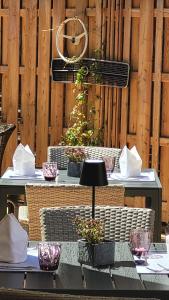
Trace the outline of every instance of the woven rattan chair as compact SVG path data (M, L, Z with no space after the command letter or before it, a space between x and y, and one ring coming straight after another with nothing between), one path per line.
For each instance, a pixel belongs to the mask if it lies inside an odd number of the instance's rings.
M116 297L105 297L93 296L73 295L61 294L42 292L36 291L22 290L10 289L0 288L0 299L3 300L44 300L42 299L49 300L59 299L74 300L108 300L106 299L113 300L157 300L159 299L141 298L136 298Z
M153 230L154 226L154 212L152 209L142 208L121 207L105 206L96 206L95 211L95 218L104 221L105 231L104 238L117 241L129 241L130 231L135 228L140 227ZM41 209L40 211L41 231L42 239L46 241L56 240L59 241L75 241L79 238L76 232L74 221L76 215L85 219L91 218L91 206L70 206L68 207L46 208Z
M3 157L6 146L9 139L11 135L16 127L14 124L0 124L0 173L1 175L1 170Z
M103 157L104 156L114 156L115 158L115 168L116 170L119 169L119 158L121 153L121 149L115 148L100 147L84 146L85 151L89 158L95 159L99 159ZM65 149L71 146L49 146L48 149L48 161L53 162L51 161L57 162L58 166L58 169L67 169L68 158L67 157L65 154Z
M14 124L0 124L0 175L1 173L2 163L5 149L7 145L9 139L16 127ZM14 195L9 195L7 200L8 206L8 212L14 212L16 206L18 209L18 197L17 197Z
M43 184L27 184L26 187L26 198L28 207L29 223L29 238L33 240L40 240L41 238L40 229L39 210L45 207L68 206L73 205L91 205L92 193L91 187L82 186L78 185L58 185L54 184L49 185ZM115 186L96 187L96 205L105 205L124 206L124 187L121 185L113 185Z

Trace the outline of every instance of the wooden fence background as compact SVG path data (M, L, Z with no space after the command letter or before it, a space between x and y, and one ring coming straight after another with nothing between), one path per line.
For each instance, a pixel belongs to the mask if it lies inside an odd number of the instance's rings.
M104 128L104 145L122 147L126 144L130 147L135 144L143 160L143 167L154 167L159 173L163 188L163 221L169 221L169 0L66 0L0 0L0 14L1 18L0 29L0 86L1 90L0 111L0 123L15 123L17 128L10 139L3 162L3 169L10 165L13 153L18 143L28 144L36 154L36 162L39 167L46 158L47 145L59 144L61 135L68 125L69 115L74 103L73 92L73 84L67 84L52 82L51 75L51 59L58 56L55 45L55 39L56 31L60 23L68 17L77 16L84 22L88 31L89 41L85 57L93 57L93 51L98 48L103 50L103 58L127 62L130 64L130 80L128 88L121 89L106 87L92 86L89 91L89 97L96 109L95 126ZM83 45L73 46L69 41L66 48L70 56L79 54ZM68 30L70 34L79 28L73 24L68 24ZM139 206L144 204L140 199L133 203L131 199L127 199L129 204ZM60 48L64 49L63 41ZM47 30L51 28L55 29L53 31Z

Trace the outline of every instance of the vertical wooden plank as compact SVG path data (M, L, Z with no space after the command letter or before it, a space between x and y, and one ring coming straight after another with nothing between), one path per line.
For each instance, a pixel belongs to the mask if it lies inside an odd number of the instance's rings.
M119 88L117 88L116 91L117 92L116 97L116 116L115 123L116 121L115 136L115 146L118 147L119 147L120 139L120 117L121 107L120 109L121 103L121 94L122 90ZM117 57L118 61L121 61L122 59L122 44L123 26L122 27L123 23L122 21L123 15L123 1L121 1L118 3L119 17L118 34L118 40Z
M114 59L117 60L118 60L118 51L119 43L119 23L120 5L120 1L118 0L116 1L115 12L115 27L114 44ZM113 88L113 103L112 120L112 132L111 137L112 147L115 147L116 145L116 134L117 122L116 124L117 118L116 119L117 113L117 88Z
M95 44L96 36L96 29L95 14L94 16L90 16L88 22L88 49L87 53L89 58L93 58L94 56L94 50L96 50ZM96 107L95 106L95 100L96 102L95 96L96 98L95 89L96 89L95 85L91 85L88 90L88 103L90 108ZM89 4L88 7L92 9L93 8L95 7L95 0L89 0ZM92 125L94 126L94 121ZM86 57L88 56L86 55L85 55ZM94 117L95 119L95 114Z
M109 59L110 53L110 17L111 11L110 7L111 5L110 1L108 1L107 14L107 24L106 22L105 13L106 5L104 1L103 4L103 24L105 24L103 29L104 29L102 33L102 38L103 58L105 59ZM108 145L108 112L109 94L109 88L107 87L102 87L101 92L102 97L101 102L102 105L100 107L100 125L103 118L104 121L104 145ZM104 36L104 42L103 39L103 35L107 34L106 35L106 42ZM106 28L106 34L105 31L105 26Z
M9 16L7 15L8 16L3 16L2 21L3 28L2 37L2 50L1 48L2 54L2 64L7 64L8 52L7 41L8 43L8 20ZM8 9L8 1L10 0L3 0L3 9Z
M160 131L160 118L161 96L161 76L162 62L163 40L163 9L164 1L162 0L157 0L157 5L158 13L156 19L156 26L155 47L155 75L154 90L153 111L153 136L152 157L152 167L156 169L158 172L159 162L159 141L160 135L159 137Z
M93 55L93 51L95 48L96 31L95 24L95 16L90 16L88 22L88 31L89 29L88 34L88 53L89 57L92 57ZM95 0L89 0L89 5L87 6L91 9L95 7Z
M36 91L36 54L37 49L36 45L37 35L37 0L25 0L26 17L25 24L25 31L23 32L25 43L25 48L26 50L24 56L25 63L23 81L22 89L21 112L22 110L23 123L21 133L21 140L24 144L28 144L34 152L35 148L35 134L36 130L35 123L35 113Z
M138 72L137 74L138 69L138 65L139 45L139 30L140 18L138 17L132 17L131 23L132 22L131 30L130 43L131 43L130 50L130 79L129 84L130 84L129 88L129 92L128 107L127 106L128 112L128 131L130 135L131 133L134 138L136 134L137 124L137 114L139 113L137 104L138 94L137 90ZM140 6L139 1L134 1L132 2L133 8L138 7Z
M123 61L130 63L130 49L131 29L131 0L126 0L125 3L125 7L126 13L125 11L124 26L124 30L123 49ZM121 122L121 126L120 141L120 147L123 148L127 143L128 123L128 108L129 104L128 100L129 94L129 87L122 89L121 114L122 114Z
M26 34L25 36L26 28L26 23L27 19L26 16L26 12L25 8L26 0L22 0L22 16L20 18L20 28L21 26L20 30L21 34L20 39L20 62L21 66L24 66L25 65L25 61L26 57L25 57L27 49L26 48Z
M112 88L106 87L105 88L105 99L104 124L104 145L109 146L111 146L111 139L112 119ZM107 18L107 34L106 53L106 58L108 59L112 59L113 55L112 38L113 36L114 38L114 9L115 1L108 1Z
M47 156L48 137L49 105L49 77L50 55L50 31L42 31L50 28L51 22L51 1L47 0L40 0L39 3L39 30L38 35L39 33L38 44L38 87L37 96L38 94L37 103L37 133L36 142L37 164L41 165L42 161L46 160Z
M108 49L109 47L109 39L107 39L107 28L108 24L107 19L107 0L103 0L102 3L102 21L101 19L102 24L101 26L102 28L101 39L100 58L105 59L109 57L109 52L106 52L106 45ZM105 86L101 86L100 91L100 97L96 97L96 99L95 104L97 101L98 113L98 125L97 129L99 129L101 134L100 137L102 137L102 131L104 127L103 120L104 122L104 111L106 95L106 88ZM105 145L104 140L100 139L100 143Z
M97 49L101 50L102 34L102 0L97 0L95 6L96 4L96 32L95 32L97 39L96 37L95 46L95 50ZM98 85L96 85L95 90L95 113L95 128L99 128L99 118L100 104L98 100L99 99L101 98L101 87Z
M51 113L50 111L51 117L51 128L50 145L56 145L60 142L62 134L63 134L63 120L64 98L64 87L65 85L61 83L51 82ZM56 31L61 23L65 18L65 0L61 1L55 0L53 0L53 29L57 29L52 32L52 58L54 58L58 57L58 54L56 50ZM60 46L63 51L63 41L62 40Z
M8 85L8 90L7 94L1 95L4 97L3 101L7 100L7 117L6 119L7 123L13 123L17 125L18 108L19 90L18 91L19 83L19 17L20 1L18 0L14 1L10 0L8 1L9 9L9 18L10 22L8 22L8 57L7 55L8 65L7 79ZM7 145L6 153L9 154L4 157L4 165L8 165L8 166L12 164L12 156L15 149L17 145L17 130L15 130L10 139Z
M64 121L66 128L69 127L70 123L70 114L74 106L75 102L75 96L73 92L74 88L74 84L65 84L65 116ZM70 40L66 39L65 41L64 48L64 55L68 57L77 56L79 55L78 47L73 44ZM67 34L70 35L74 35L76 32L76 27L78 23L77 21L72 21L68 22L66 29ZM70 0L66 2L66 8L76 8L76 0ZM75 16L74 14L73 17Z
M73 108L75 101L75 96L73 92L74 86L74 84L66 84L65 87L65 108L64 106L65 111L64 111L65 113L64 124L67 130L67 127L69 127L71 122L70 121L70 114ZM68 100L71 99L71 101Z
M137 144L138 150L142 158L143 162L143 167L149 167L150 139L150 122L151 94L152 60L153 35L153 13L154 1L150 1L142 0L140 4L140 30L139 45L140 43L139 52L139 58L138 81L138 105L137 126Z
M3 18L2 16L2 49L1 47L2 55L2 65L7 65L8 63L8 58L7 60L8 54L8 16L4 16ZM7 117L8 99L8 79L7 72L6 72L2 74L2 113L3 119L2 117L3 122L7 122ZM8 7L8 0L4 0L3 3L3 9L9 8Z
M7 61L8 54L7 56L8 50L8 16L3 16L1 19L2 24L1 31L1 37L2 41L1 50L1 55L2 59L1 64L3 65L7 64L8 59ZM1 108L2 122L7 122L7 106L8 108L7 102L8 98L7 93L8 91L7 86L8 88L7 70L6 71L6 72L2 74L2 93L1 104ZM1 5L2 9L4 9L8 8L8 0L4 0L3 3L1 0ZM3 170L3 164L2 166L2 172Z
M93 56L91 52L91 56L88 54L90 50L89 47L89 34L90 36L89 27L89 23L88 18L86 14L86 9L88 6L88 1L84 0L82 1L76 0L76 14L83 22L86 28L88 35L88 46L86 52L85 51L84 57L89 57ZM93 98L95 98L92 92L95 91L95 87L88 86L88 90L87 105L88 106L85 113L86 115L87 120L89 120L91 115L90 116L90 111L92 106L94 102ZM80 42L79 46L78 47L78 53L82 53L82 52L84 48L84 37ZM82 26L78 26L76 30L76 34L82 32ZM90 125L93 126L93 124Z
M76 0L76 15L84 24L86 28L86 29L88 33L88 19L86 15L86 10L88 2L87 0L80 0L82 1ZM84 43L85 39L83 38L82 38L79 43L77 51L79 52L79 54L83 51L84 47ZM80 33L84 30L83 29L80 23L77 23L76 32L76 34ZM87 57L87 50L86 53L85 52L84 56Z
M112 134L113 115L114 106L113 108L113 106L114 88L108 88L108 104L107 108L108 112L108 116L107 133L107 144L105 145L112 146L112 138L111 140ZM110 37L109 35L110 43L110 60L113 60L114 56L114 52L115 48L114 48L115 30L115 1L110 1L110 8L109 6L110 12ZM105 100L106 102L106 98L105 96Z
M169 178L169 148L167 144L160 146L160 179L162 184L163 190L163 201L165 201L165 203L163 203L163 207L165 211L163 211L163 220L168 221L169 221L169 212L168 214L169 208L169 184L168 186ZM160 137L164 137L168 138L169 136L169 83L168 81L164 81L161 86L161 115L160 126L161 124L160 131ZM169 18L167 17L163 19L164 26L163 27L163 50L162 55L163 53L162 62L162 70L163 74L169 74L169 54L168 56L169 50ZM167 10L169 7L169 0L165 0L164 5L164 6Z
M136 136L137 120L138 109L137 104L138 95L137 91L138 71L138 65L139 57L138 59L139 53L139 26L140 18L138 17L132 17L131 31L130 42L131 43L130 50L130 84L129 89L128 110L128 130L130 135L131 133L134 137ZM138 1L134 1L133 6L135 8L134 4Z
M0 27L0 64L2 64L2 17L0 17L0 22L1 20ZM0 0L0 8L2 11L2 0Z

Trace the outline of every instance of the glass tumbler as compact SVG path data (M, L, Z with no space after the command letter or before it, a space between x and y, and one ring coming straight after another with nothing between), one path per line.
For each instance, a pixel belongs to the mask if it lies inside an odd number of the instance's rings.
M130 245L133 256L134 254L140 261L140 263L143 262L143 263L147 261L147 255L151 244L152 238L152 232L153 231L142 228L135 228L137 229L132 229L130 233Z
M106 170L107 174L107 177L111 177L110 176L114 169L115 163L115 157L111 156L103 156L102 158L105 163Z
M56 179L57 173L57 163L55 162L44 162L42 165L43 175L45 179L45 180L50 181L54 181Z
M38 245L38 253L39 265L41 270L52 271L57 269L59 264L60 257L61 251L61 246L59 243L53 242L40 242Z

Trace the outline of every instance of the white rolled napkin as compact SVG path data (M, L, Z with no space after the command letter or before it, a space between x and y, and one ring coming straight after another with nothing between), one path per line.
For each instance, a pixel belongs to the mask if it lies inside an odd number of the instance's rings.
M24 262L27 258L27 254L28 236L26 231L22 228L20 224L16 218L13 214L7 214L0 222L0 262L19 263Z
M13 166L14 172L16 175L31 176L35 175L35 158L33 153L28 145L24 146L20 143L17 147L14 153L13 158Z
M127 148L127 146L124 146L119 159L119 163L120 167L121 175L126 178L131 177L135 177L140 175L141 174L142 162L141 158L138 153L136 147L134 146L130 149Z

